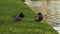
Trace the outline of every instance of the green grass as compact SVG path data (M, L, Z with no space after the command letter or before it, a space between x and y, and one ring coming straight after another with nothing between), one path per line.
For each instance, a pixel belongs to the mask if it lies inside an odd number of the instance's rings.
M0 0L0 34L58 34L53 28L44 21L39 22L35 22L33 18L35 14L27 5L22 2L24 1L18 0ZM22 21L18 22L15 21L10 18L18 13L21 13L19 12L23 12L25 16L25 17Z

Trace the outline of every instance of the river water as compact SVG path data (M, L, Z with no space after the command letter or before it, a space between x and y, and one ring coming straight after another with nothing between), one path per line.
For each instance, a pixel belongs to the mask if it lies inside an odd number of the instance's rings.
M48 23L53 26L54 29L58 31L59 34L60 32L60 0L58 1L48 1L50 2L44 1L26 1L25 3L36 13L41 12L43 15L44 16L44 20Z

